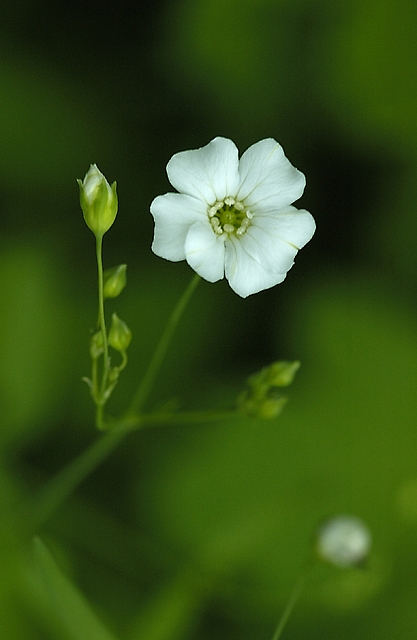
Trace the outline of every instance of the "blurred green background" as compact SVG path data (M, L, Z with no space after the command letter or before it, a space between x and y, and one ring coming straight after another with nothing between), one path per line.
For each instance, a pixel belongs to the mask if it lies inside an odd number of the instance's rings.
M302 364L281 419L264 423L238 418L222 423L159 428L133 435L47 520L31 552L18 525L1 528L0 636L12 640L98 640L113 637L129 640L269 640L310 549L312 533L321 519L336 513L356 513L370 526L375 544L366 569L347 571L317 568L282 636L290 639L417 638L417 332L415 295L417 282L417 6L413 0L150 0L95 5L79 1L3 0L0 28L0 94L1 454L0 497L3 513L31 494L94 440L93 409L82 376L89 374L88 340L96 318L94 239L82 220L76 182L95 161L110 181L118 180L119 216L105 240L105 266L128 263L128 288L110 304L134 331L128 367L109 407L115 414L126 406L171 309L192 276L188 265L168 263L151 254L152 229L149 202L169 189L164 165L176 151L203 146L218 134L234 139L241 151L265 136L279 139L292 163L307 175L307 188L300 204L315 215L318 233L302 252L284 284L242 301L224 283L200 284L176 336L150 402L151 407L175 396L189 409L230 407L248 374L277 359L300 359Z

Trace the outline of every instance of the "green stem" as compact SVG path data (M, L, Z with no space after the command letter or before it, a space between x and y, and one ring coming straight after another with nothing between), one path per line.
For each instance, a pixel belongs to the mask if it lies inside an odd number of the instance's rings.
M29 513L24 516L28 518L30 532L37 531L40 527L60 505L65 499L69 497L88 475L104 461L114 450L127 434L138 428L161 425L169 423L201 423L220 420L235 415L236 411L210 411L208 412L191 412L165 413L144 415L136 420L117 420L108 431L93 443L83 452L56 475L40 492L32 501L28 509Z
M153 413L139 415L130 413L120 418L109 420L105 426L106 431L120 430L133 431L138 431L145 428L164 426L168 424L192 424L196 425L211 422L215 422L229 419L237 415L237 410L202 411L190 412L172 412L164 410L165 411L157 411Z
M286 624L296 604L307 579L307 573L303 573L300 577L295 584L285 609L282 615L275 632L272 640L279 640Z
M196 625L198 619L207 602L213 587L212 580L204 572L202 576L193 568L186 567L179 572L172 582L165 586L155 595L150 603L142 612L133 628L132 638L151 638L155 640L171 640L175 638L189 637Z
M102 334L103 344L103 367L101 384L98 395L98 399L96 419L98 428L102 428L103 418L104 399L107 385L109 370L109 364L108 345L107 334L104 311L104 281L103 274L102 251L102 242L103 236L96 236L96 252L98 275L98 323Z
M236 410L221 410L217 411L206 411L184 412L157 412L149 414L142 414L140 418L140 426L144 428L151 426L162 426L166 424L189 424L191 423L198 424L215 421L225 420L233 416L236 416Z
M95 468L109 456L123 438L130 432L146 424L174 422L197 422L219 419L219 415L230 415L230 412L194 412L176 415L168 412L146 416L145 420L139 415L132 415L142 407L150 392L163 360L174 332L190 298L200 279L196 274L177 304L166 327L134 398L129 412L126 417L115 421L109 430L53 478L33 501L29 508L29 527L31 531L36 531L56 509L81 483ZM97 409L97 425L103 429L103 397L106 390L109 368L108 345L104 314L103 273L102 260L102 238L97 238L96 246L98 273L99 304L98 321L103 337L103 373Z
M174 310L162 335L142 380L133 399L128 413L140 413L141 410L148 397L165 356L175 330L188 303L200 279L196 273L187 288L178 302Z
M63 469L42 489L29 506L28 521L30 532L36 531L50 516L56 509L82 482L88 475L106 459L129 432L129 428L119 428L107 432L93 443L83 452Z

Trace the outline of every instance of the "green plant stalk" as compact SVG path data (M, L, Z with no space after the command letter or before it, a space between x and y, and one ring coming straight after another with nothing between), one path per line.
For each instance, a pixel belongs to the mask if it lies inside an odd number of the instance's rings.
M115 420L109 425L103 425L103 403L97 405L97 420L99 428L109 427L104 434L53 478L33 500L28 508L28 525L30 532L36 531L50 516L63 501L70 496L88 475L108 457L127 434L148 425L175 422L204 422L211 419L216 420L228 416L231 412L199 412L181 413L177 416L172 412L160 412L142 417L138 414L133 415L133 408L142 406L152 387L176 327L199 280L199 275L194 277L175 307L167 326L157 346L156 350L132 403L130 412L124 417ZM109 368L108 359L108 346L104 316L103 275L101 252L101 240L97 239L97 256L99 287L99 325L103 333L104 365L101 393L105 393Z
M102 245L103 235L96 235L96 252L98 276L98 324L102 334L103 344L103 367L101 385L97 397L97 401L96 424L99 429L103 429L103 412L105 401L105 391L106 393L110 364L109 359L107 333L105 321L104 306L104 282L102 256Z
M139 428L155 427L170 424L200 424L230 419L231 417L236 416L237 412L234 408L233 410L220 410L198 411L175 411L171 412L163 411L146 414L142 414L138 423Z
M307 579L307 574L303 573L299 578L295 584L285 609L283 613L273 636L272 640L279 640L289 618L298 600Z
M27 507L25 515L27 519L29 532L34 533L43 524L64 500L70 496L86 477L108 457L132 429L125 427L108 431L98 439L94 441L91 445L57 474L38 494Z
M190 412L145 414L141 419L115 421L112 427L91 444L88 448L72 461L53 478L49 482L29 504L24 515L27 520L30 533L36 531L51 515L60 505L115 449L122 440L131 432L150 426L158 426L175 423L183 424L192 423L196 424L230 418L236 411L209 411L207 412Z
M176 328L190 299L201 277L195 274L190 283L178 302L161 337L151 360L142 380L132 401L128 414L140 413L150 393Z

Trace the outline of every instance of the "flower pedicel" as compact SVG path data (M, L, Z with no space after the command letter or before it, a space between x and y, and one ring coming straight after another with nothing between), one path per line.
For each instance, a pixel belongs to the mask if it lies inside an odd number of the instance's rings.
M214 282L226 277L232 289L242 298L281 283L294 262L295 255L313 236L315 229L314 219L308 211L295 209L291 204L301 197L305 186L305 177L287 159L281 146L273 139L265 139L251 146L239 160L237 146L230 140L218 136L203 148L176 153L167 164L168 178L178 193L169 193L155 198L150 206L155 222L155 228L152 249L157 256L173 261L185 260L204 279Z

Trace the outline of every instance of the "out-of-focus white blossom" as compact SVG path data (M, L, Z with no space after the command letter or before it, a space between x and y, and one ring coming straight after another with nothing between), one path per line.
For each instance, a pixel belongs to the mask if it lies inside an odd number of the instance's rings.
M348 567L357 566L365 561L369 553L371 546L371 535L367 526L357 517L344 515L335 517L326 521L320 528L317 535L316 548L319 557L339 567Z

